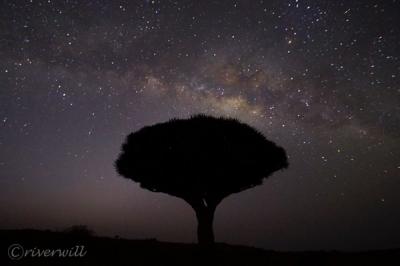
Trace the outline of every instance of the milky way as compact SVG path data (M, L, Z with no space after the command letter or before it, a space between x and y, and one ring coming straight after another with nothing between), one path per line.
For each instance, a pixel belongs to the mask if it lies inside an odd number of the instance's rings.
M32 1L2 1L0 8L0 227L61 229L72 224L86 224L101 235L118 235L135 238L157 238L164 241L195 241L195 218L190 207L177 198L140 189L138 185L116 175L113 165L126 135L144 126L176 117L186 117L198 113L235 117L259 129L269 138L287 149L291 168L274 175L260 187L233 195L222 203L216 213L215 229L217 241L285 250L314 249L362 249L400 247L400 194L400 158L399 19L400 3L396 1L87 1Z

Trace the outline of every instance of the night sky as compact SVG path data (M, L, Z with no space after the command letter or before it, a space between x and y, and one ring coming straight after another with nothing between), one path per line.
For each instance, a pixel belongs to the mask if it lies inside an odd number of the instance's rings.
M227 197L217 209L214 226L217 241L281 250L328 249L375 249L400 247L400 90L399 86L400 68L400 2L395 0L379 1L306 1L302 0L282 1L56 1L1 1L0 8L0 228L34 228L59 230L75 224L86 224L100 235L134 238L155 238L165 241L196 242L196 219L193 211L183 200L164 194L143 190L136 183L118 176L113 166L126 135L145 126L177 117L185 118L197 113L234 117L259 129L268 138L286 149L290 163L289 169L274 174L261 186Z

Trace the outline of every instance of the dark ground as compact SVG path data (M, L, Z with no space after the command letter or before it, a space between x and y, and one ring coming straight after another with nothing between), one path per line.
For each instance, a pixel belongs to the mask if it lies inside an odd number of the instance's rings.
M32 230L0 230L0 265L133 265L137 266L146 265L236 265L244 266L249 265L359 265L400 265L400 249L351 253L331 251L299 252L276 252L251 247L216 244L213 249L200 248L195 244L185 244L162 242L155 240L132 240L91 236L86 230L71 230L67 232L59 232ZM74 247L84 245L86 253L84 257L60 258L57 253L56 257L24 257L18 260L11 260L8 255L8 249L13 244L20 244L25 250L37 248L35 250L56 249L69 250ZM18 248L13 251L15 255L23 254Z

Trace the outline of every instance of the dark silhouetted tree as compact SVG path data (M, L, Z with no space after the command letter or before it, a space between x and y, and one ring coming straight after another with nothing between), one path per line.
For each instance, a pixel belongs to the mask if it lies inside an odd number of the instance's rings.
M219 118L203 115L197 115L188 119L173 119L167 122L145 127L129 135L122 147L122 151L115 164L118 173L123 176L139 183L141 187L154 192L163 192L183 199L194 209L198 222L198 241L202 244L214 243L214 237L212 225L215 210L218 204L227 196L261 184L263 180L276 171L288 167L287 157L284 149L269 141L258 131L246 124L242 123L235 119Z
M93 236L95 235L94 231L90 229L87 225L73 225L63 230L64 233L78 237L88 237Z

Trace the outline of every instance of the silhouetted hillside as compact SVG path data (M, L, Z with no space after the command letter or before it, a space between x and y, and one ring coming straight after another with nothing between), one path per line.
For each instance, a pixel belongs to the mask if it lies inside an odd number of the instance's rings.
M282 252L268 251L256 248L223 244L216 244L213 249L202 248L195 244L185 244L162 242L155 240L130 240L117 238L97 237L86 234L81 230L68 230L64 232L59 232L32 230L0 230L0 240L1 257L0 265L133 265L137 266L148 265L237 265L243 266L248 265L350 265L400 265L400 249L392 250L363 252L357 253L333 252ZM7 256L7 251L12 244L17 244L21 246L14 246L14 256L21 255L21 247L32 252L42 252L42 257L31 257L32 253L19 260L12 260ZM76 253L72 255L85 255L82 257L59 257L60 252L73 249ZM48 256L52 250L56 254L51 257L43 257L47 248Z

